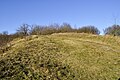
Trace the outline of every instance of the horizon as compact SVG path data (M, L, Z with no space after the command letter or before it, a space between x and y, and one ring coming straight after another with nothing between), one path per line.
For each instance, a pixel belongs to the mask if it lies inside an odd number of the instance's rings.
M120 11L119 9L120 5L119 6L120 1L118 0L89 0L91 1L83 0L58 0L60 1L54 0L49 0L51 1L45 0L35 0L37 1L31 0L32 1L26 0L13 0L9 1L5 0L1 0L0 3L0 10L1 8L0 15L0 32L7 31L11 34L12 33L16 32L16 29L21 25L25 23L27 24L34 25L34 24L41 25L46 25L55 24L53 23L61 24L65 22L69 24L74 28L75 27L77 28L90 25L97 27L100 31L102 35L103 33L103 29L104 29L115 24L120 24L120 15L119 17Z

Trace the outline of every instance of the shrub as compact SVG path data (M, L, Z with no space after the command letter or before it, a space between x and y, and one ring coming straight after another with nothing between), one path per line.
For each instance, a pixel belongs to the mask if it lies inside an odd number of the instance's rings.
M60 27L58 31L59 32L64 32L62 33L67 32L72 32L73 30L70 24L66 23L63 23Z
M68 32L72 32L73 30L70 24L64 23L62 25L54 24L46 26L35 25L33 26L32 27L30 31L30 34L33 35L48 35L54 33L58 33L63 32L61 33Z
M83 27L78 29L78 32L83 33L83 32L86 33L96 34L100 34L100 31L94 26L85 26Z
M104 34L107 35L108 34L109 35L120 36L120 26L118 25L113 25L109 27L104 30Z
M31 35L40 35L44 27L39 25L32 25L30 32Z

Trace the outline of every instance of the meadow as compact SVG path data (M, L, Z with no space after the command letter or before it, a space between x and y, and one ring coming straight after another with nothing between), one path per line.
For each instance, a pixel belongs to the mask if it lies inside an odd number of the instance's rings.
M0 80L118 80L120 77L120 37L114 36L104 35L106 36L99 35L80 33L53 33L55 34L47 35L34 35L28 36L24 38L17 38L13 40L3 47L3 48L0 52Z

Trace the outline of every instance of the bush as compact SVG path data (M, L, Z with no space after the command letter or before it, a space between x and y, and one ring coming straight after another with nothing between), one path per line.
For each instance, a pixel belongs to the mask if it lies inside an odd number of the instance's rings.
M70 24L64 23L61 25L56 24L45 26L36 25L32 26L32 27L30 31L30 34L33 35L47 35L55 33L58 33L63 32L61 33L68 32L72 32L73 30Z
M85 26L83 27L78 29L78 32L83 33L87 33L96 34L100 34L100 32L96 27L92 26Z
M64 23L60 26L60 27L58 31L59 32L64 32L62 33L67 32L72 32L73 30L70 24Z
M11 36L10 34L9 36L7 31L2 32L4 33L0 33L0 47L4 46L6 44L10 41L11 41Z
M114 25L112 26L111 26L105 29L104 32L105 35L109 35L120 36L120 26L118 25Z
M37 26L33 26L31 29L30 34L33 35L46 35L51 34L57 32L57 29L53 26L43 26L35 25Z
M18 35L14 34L8 34L8 32L6 31L2 32L4 33L0 33L0 51L2 48L3 47L8 43L14 39L20 37Z
M31 35L38 35L43 34L41 33L44 27L42 26L36 25L32 25L30 32Z

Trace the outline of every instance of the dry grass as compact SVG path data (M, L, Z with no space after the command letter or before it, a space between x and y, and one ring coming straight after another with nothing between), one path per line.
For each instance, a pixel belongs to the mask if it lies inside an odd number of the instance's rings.
M36 36L36 35L28 37L24 39L19 39L13 40L11 43L12 45L7 52L6 50L5 53L1 53L0 56L0 78L4 80L11 79L11 80L16 79L24 79L28 80L31 79L36 80L41 80L45 79L50 80L117 80L120 76L120 39L119 37L107 36L101 36L89 34L71 33L58 33L60 34L56 34L41 36ZM23 69L21 69L21 66L23 66ZM13 67L12 69L10 68ZM19 77L22 76L24 77Z

